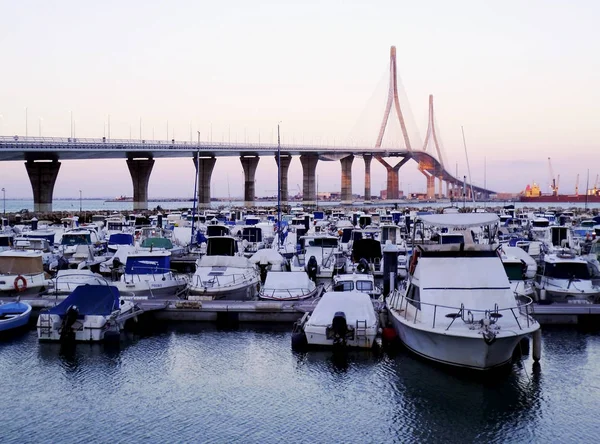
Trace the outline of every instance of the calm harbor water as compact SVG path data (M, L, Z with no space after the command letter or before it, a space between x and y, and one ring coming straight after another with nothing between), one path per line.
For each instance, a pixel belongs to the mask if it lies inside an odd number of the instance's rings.
M337 443L342 442L598 442L597 414L600 403L600 335L569 328L545 328L543 335L543 352L540 372L533 372L530 357L514 364L510 373L485 378L451 372L416 358L402 349L392 352L352 352L340 357L328 351L291 352L289 325L222 331L207 324L158 325L151 333L130 336L117 348L83 344L68 352L53 344L39 344L34 330L0 341L0 371L3 377L3 401L0 405L0 416L5 419L0 441L12 443L37 442L289 442Z
M82 199L81 204L82 211L132 211L134 203L121 201L107 201L103 199ZM173 209L192 208L193 201L174 201L150 200L147 207L152 210L158 206L166 210ZM585 209L585 203L562 203L558 205L550 203L518 203L513 203L516 208L543 208L556 207ZM33 199L6 199L6 212L17 212L23 210L33 211ZM75 199L54 199L53 204L53 211L79 211L81 201ZM418 208L422 207L441 208L450 206L450 202L429 203L404 201L397 204L399 208ZM216 201L211 203L211 208L228 207L243 207L245 202L239 201ZM488 202L486 203L476 203L477 207L499 207L510 202ZM272 207L276 206L276 202L256 201L255 206L261 206ZM375 208L385 206L394 206L393 203L382 201L370 205ZM339 202L326 202L319 202L319 205L324 207L339 206ZM600 208L600 203L589 203L587 207L591 209ZM456 202L454 206L463 207L463 202ZM2 206L4 202L0 202L0 211L5 210ZM356 202L354 206L362 206L361 202ZM301 202L295 202L291 205L301 205ZM472 203L467 202L466 206L473 206Z

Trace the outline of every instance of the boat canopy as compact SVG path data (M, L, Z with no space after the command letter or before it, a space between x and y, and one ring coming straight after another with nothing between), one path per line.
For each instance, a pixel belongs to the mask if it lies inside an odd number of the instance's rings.
M229 228L225 226L221 225L208 225L206 231L206 235L210 237L211 236L225 236L229 234Z
M202 267L222 267L245 268L252 268L252 265L247 258L240 256L211 256L205 255L200 258L197 264Z
M143 241L141 247L144 248L153 248L172 249L173 245L170 239L166 238L158 237L151 237L153 238L148 238Z
M128 233L116 233L110 235L108 243L110 244L123 245L133 245L134 243L133 235Z
M250 257L249 261L253 264L265 264L278 265L284 262L286 260L276 250L270 248L266 249L260 249ZM288 272L283 274L289 274Z
M322 296L309 319L308 324L318 326L330 326L335 313L340 312L344 312L348 325L356 326L356 321L366 321L367 326L371 326L376 325L377 320L371 299L367 293L353 291L351 292L330 292L326 293Z
M170 255L160 256L147 256L137 255L127 257L125 271L126 274L136 274L140 275L147 274L162 274L170 271Z
M258 242L262 242L262 229L258 227L244 227L242 231L242 239L246 240L249 242L255 243Z
M206 255L211 256L233 256L237 251L237 244L234 238L229 236L214 236L207 239L207 250Z
M120 294L118 288L114 286L102 285L81 285L76 287L72 293L58 305L48 310L48 314L54 314L64 316L69 308L73 305L77 307L80 316L93 315L108 316L114 311L119 309L119 302Z
M463 228L480 226L493 225L498 223L499 219L497 215L493 213L460 213L456 214L438 214L420 215L419 219L429 225L440 227L461 227Z
M0 255L0 274L11 275L16 275L23 274L21 275L43 273L42 254L15 254L15 252L10 252L13 254L7 255Z
M80 232L78 233L64 233L61 241L61 245L71 246L80 245L91 245L91 236L89 232Z
M297 290L306 290L310 291L314 290L316 286L314 282L309 278L307 273L303 271L293 271L288 272L272 272L267 274L266 280L264 286L264 293L270 293L274 291L285 291L289 290L292 294L297 293Z
M352 247L352 260L355 262L359 262L363 258L368 260L381 259L382 257L381 245L379 241L372 239L361 239L359 240L355 240Z

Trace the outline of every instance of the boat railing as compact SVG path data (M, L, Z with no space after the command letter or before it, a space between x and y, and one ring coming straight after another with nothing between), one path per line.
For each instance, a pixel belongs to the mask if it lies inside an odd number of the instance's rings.
M257 278L257 274L254 271L246 273L240 274L236 274L218 275L210 276L210 280L202 280L202 276L194 275L192 279L192 285L199 287L207 287L206 283L210 284L212 288L218 287L222 287L222 288L239 284L249 282Z
M61 285L66 285L66 290L70 292L80 285L83 285L90 282L93 279L95 279L99 285L106 284L107 286L112 284L104 276L98 275L85 275L74 273L68 273L66 274L61 274L60 276L56 276L53 280L54 284L54 291L57 292L59 291L59 279Z
M395 291L392 295L389 303L389 307L395 309L399 313L403 314L405 319L409 320L408 304L412 304L414 313L411 315L413 323L417 322L418 313L422 312L421 306L433 307L432 328L435 330L438 313L438 309L453 310L443 316L452 320L447 326L440 327L438 322L438 328L444 328L447 332L459 317L465 324L471 325L480 324L481 326L494 324L507 313L510 312L515 320L518 327L521 331L525 327L519 320L519 315L524 315L526 321L526 329L536 322L532 317L533 311L533 299L524 295L519 296L523 301L514 306L503 308L499 308L497 303L490 309L476 309L468 308L461 304L460 307L429 303L407 297L405 294Z
M162 281L166 274L170 278L168 279L173 279L175 270L167 268L145 267L136 266L131 269L132 273L125 273L125 276L131 277L131 282L133 282L137 276L137 282L143 282L151 280L154 281L160 280ZM136 269L138 271L152 271L152 273L135 273ZM142 279L142 277L152 277L152 279Z
M266 296L274 297L276 293L278 294L287 293L290 299L299 296L304 296L315 292L315 289L309 289L304 287L294 288L277 289L271 288L265 288L263 287L259 294Z

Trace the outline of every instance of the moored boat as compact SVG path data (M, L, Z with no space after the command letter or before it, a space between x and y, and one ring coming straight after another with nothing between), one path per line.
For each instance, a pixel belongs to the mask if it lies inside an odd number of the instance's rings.
M32 309L31 305L21 302L11 302L0 305L0 332L4 332L14 330L27 325L28 324Z

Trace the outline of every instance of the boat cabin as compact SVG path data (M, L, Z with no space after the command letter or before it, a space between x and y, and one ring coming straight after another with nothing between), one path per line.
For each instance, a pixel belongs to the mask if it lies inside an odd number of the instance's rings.
M220 224L214 224L210 225L207 225L206 234L207 237L219 236L217 237L227 236L230 234L230 230L227 226Z
M125 274L130 275L159 274L169 273L170 269L170 253L165 251L161 252L133 254L128 255L125 266Z
M206 256L235 256L238 251L238 246L236 241L233 237L229 236L212 236L207 239L207 245Z

